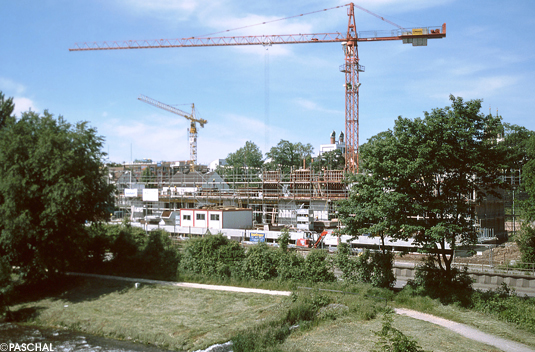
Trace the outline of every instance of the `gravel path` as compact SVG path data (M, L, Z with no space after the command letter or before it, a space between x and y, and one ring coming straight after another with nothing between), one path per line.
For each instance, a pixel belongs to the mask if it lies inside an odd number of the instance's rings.
M525 345L488 334L466 325L448 320L442 318L412 310L401 308L396 308L395 311L397 314L404 315L417 319L425 321L442 326L448 329L466 337L495 347L508 352L535 352L535 350Z

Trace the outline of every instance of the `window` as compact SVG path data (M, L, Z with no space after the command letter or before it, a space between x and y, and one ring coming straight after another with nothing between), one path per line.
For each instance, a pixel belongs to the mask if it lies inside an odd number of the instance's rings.
M219 221L220 219L220 214L211 214L210 216L210 220L213 221Z
M205 220L205 214L203 214L197 213L196 216L196 220Z
M191 220L191 215L183 215L183 220L189 220L187 221Z

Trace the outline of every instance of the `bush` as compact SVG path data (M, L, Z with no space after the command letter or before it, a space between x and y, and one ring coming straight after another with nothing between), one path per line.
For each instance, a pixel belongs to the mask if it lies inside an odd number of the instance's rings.
M384 313L383 322L381 331L374 333L379 337L379 341L376 344L376 352L426 352L418 345L417 341L412 338L407 336L399 330L393 327L392 311Z
M516 235L515 240L521 252L521 258L523 262L528 263L535 263L535 228L529 224L525 223L527 224L523 224L520 230Z
M535 299L526 297L518 297L513 290L508 287L504 282L501 287L495 290L486 292L478 291L474 292L472 299L473 309L494 316L503 321L515 324L520 327L535 334Z
M141 266L140 270L146 274L150 274L159 278L175 280L177 272L178 265L180 261L180 256L178 251L172 243L169 235L166 231L160 230L150 231L148 240L145 247L142 252L138 255Z
M423 265L417 266L415 274L415 279L408 281L407 285L411 286L415 295L419 295L428 296L434 299L438 299L444 304L449 304L457 302L466 307L471 304L471 297L473 292L472 287L473 280L469 275L466 268L460 270L454 267L448 272L436 266L436 259L432 256L428 256Z
M242 272L244 277L249 279L264 280L268 280L277 277L277 268L278 256L276 252L270 248L264 243L260 243L248 248L243 264Z
M241 269L241 264L245 256L245 252L238 242L228 240L228 238L220 234L207 236L199 239L193 239L187 242L182 261L182 269L188 272L202 275L219 279L227 279L231 277L233 273L238 276Z
M327 253L323 251L319 250L313 250L307 254L304 263L302 278L304 281L313 283L320 282L332 282L337 280L332 270L332 265L328 260Z
M4 313L10 303L10 299L12 292L13 288L12 277L11 279L12 272L12 268L9 262L6 257L0 257L0 317Z
M280 281L302 281L304 274L304 267L305 259L302 255L295 253L291 253L283 252L278 256L277 271L277 276Z
M342 279L351 283L369 283L376 287L388 288L392 288L395 282L395 277L393 271L393 253L388 251L386 253L365 251L355 259L351 257L350 248L347 243L341 243L335 258L335 264L342 272Z

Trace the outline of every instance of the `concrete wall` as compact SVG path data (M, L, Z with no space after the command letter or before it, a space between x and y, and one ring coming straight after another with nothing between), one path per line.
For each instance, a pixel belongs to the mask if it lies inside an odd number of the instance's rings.
M528 275L484 272L469 272L474 281L473 287L476 289L487 290L494 290L500 287L502 283L506 283L511 288L515 290L517 294L524 295L535 296L535 276ZM410 266L395 265L394 269L394 273L398 282L396 286L401 287L409 280L414 278L415 268Z

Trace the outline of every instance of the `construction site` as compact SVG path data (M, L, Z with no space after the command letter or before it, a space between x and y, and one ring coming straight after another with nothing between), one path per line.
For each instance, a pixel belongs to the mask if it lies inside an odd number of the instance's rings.
M143 95L137 97L142 102L182 117L190 122L189 134L190 160L178 162L153 162L149 160L127 163L110 169L109 182L115 184L118 190L115 217L126 217L143 226L166 226L170 232L181 235L203 235L214 230L227 233L230 238L272 242L277 239L281 227L288 227L293 231L291 240L310 239L315 247L320 237L325 237L325 229L331 234L338 226L336 207L337 201L348 197L350 187L344 180L345 175L359 173L359 96L360 86L359 75L366 70L359 60L358 47L359 42L397 41L419 47L427 46L428 40L446 38L446 25L412 28L405 28L352 3L292 17L297 17L347 6L347 27L342 31L331 33L213 37L191 37L179 39L136 40L76 43L70 51L116 50L228 46L340 43L345 58L338 70L344 75L345 115L345 130L337 141L331 135L331 143L324 148L320 147L320 153L337 149L343 153L345 162L343 169L337 170L292 167L289 171L263 169L244 167L245 172L235 173L227 169L198 165L197 152L198 127L204 127L209 121L197 117L193 103L191 113ZM503 202L488 198L477 210L479 218L477 224L482 239L496 239L505 236ZM355 9L363 11L395 27L391 30L356 31ZM376 238L359 239L361 245L377 246ZM336 245L340 239L332 235L331 244ZM410 241L395 246L413 246Z

